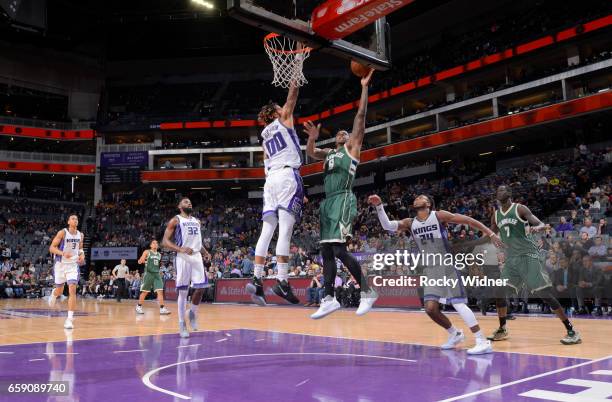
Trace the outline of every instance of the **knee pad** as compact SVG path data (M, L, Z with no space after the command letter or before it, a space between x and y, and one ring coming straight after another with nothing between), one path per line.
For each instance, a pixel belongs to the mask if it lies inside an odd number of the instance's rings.
M453 306L458 313L469 328L471 328L478 325L478 322L472 310L464 303L453 303Z
M256 246L255 253L256 256L265 257L268 252L269 245L274 234L274 232L278 223L276 216L270 215L266 215L263 220L262 230Z
M295 219L294 215L284 210L279 210L278 224L279 228L279 233L276 248L276 256L289 256L290 242L294 224L295 224Z

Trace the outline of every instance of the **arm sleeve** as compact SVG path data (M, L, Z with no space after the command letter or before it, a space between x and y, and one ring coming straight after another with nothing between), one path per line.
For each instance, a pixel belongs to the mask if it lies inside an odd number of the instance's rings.
M380 221L382 226L384 230L396 232L398 229L399 225L398 221L389 221L389 219L386 213L382 204L376 206L376 209L379 220Z

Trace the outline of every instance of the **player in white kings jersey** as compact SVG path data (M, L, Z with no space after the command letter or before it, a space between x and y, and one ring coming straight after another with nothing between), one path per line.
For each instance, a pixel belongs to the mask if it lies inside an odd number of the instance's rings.
M278 225L279 231L276 247L277 269L277 283L273 288L274 293L293 304L300 303L288 283L288 265L290 242L294 224L300 219L304 200L303 185L299 170L303 161L298 137L294 128L293 112L297 101L299 88L292 83L289 89L287 98L283 108L275 103L270 103L262 107L258 117L260 122L266 125L261 134L266 177L263 196L262 229L255 251L254 273L253 282L246 285L246 289L255 303L266 305L262 280L264 265L270 242Z
M502 243L498 236L479 221L467 216L442 210L435 211L433 201L428 195L420 195L415 198L412 208L417 212L415 218L407 218L400 221L390 221L383 207L381 197L372 194L367 201L375 207L383 229L390 231L408 232L413 238L418 248L418 252L425 256L425 262L419 264L423 269L422 275L430 279L442 280L446 279L460 279L455 265L442 262L451 251L448 244L448 236L446 227L449 223L466 225L483 233L495 246L500 247ZM440 310L440 304L448 303L452 305L476 337L476 345L468 350L467 354L484 354L492 352L491 343L484 337L474 314L467 305L467 296L460 280L456 286L430 285L424 285L424 301L426 313L436 323L448 331L449 336L447 342L442 345L441 349L451 349L464 340L465 336L462 331L453 326L451 322Z
M48 299L49 306L53 307L57 298L63 293L64 284L68 283L69 290L68 309L68 316L64 324L64 328L69 329L73 329L73 321L76 304L76 292L79 276L79 265L83 265L85 257L83 249L83 234L77 229L79 221L77 215L70 215L67 222L68 227L59 231L54 238L49 248L50 253L55 256L54 275L55 287Z
M180 336L184 338L190 337L185 321L186 303L190 284L195 290L192 296L189 317L191 329L197 332L197 311L204 292L204 288L208 286L208 279L204 269L203 256L211 257L208 251L202 246L201 227L200 221L192 216L193 210L191 202L188 198L182 198L177 206L181 213L175 216L168 222L163 239L163 247L177 252L174 265L176 269L176 288L178 292L178 315Z

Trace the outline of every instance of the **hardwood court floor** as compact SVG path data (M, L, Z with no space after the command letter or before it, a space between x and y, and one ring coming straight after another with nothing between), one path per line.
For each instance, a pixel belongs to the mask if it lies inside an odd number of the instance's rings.
M279 306L259 307L244 305L220 305L202 304L199 311L199 325L201 330L225 330L246 329L364 340L381 341L436 346L446 341L446 332L437 326L422 312L388 311L373 311L363 317L356 317L353 310L341 310L322 320L313 320L308 317L316 310L309 308ZM612 319L599 320L574 318L574 326L582 333L583 343L579 345L565 346L558 342L565 332L562 324L554 317L520 317L513 321L509 321L510 340L494 343L494 350L501 352L507 352L595 359L608 355L612 349ZM121 303L111 300L78 299L78 312L86 315L77 315L72 335L75 340L177 333L177 303L167 303L172 314L168 316L159 316L156 302L145 302L145 315L134 314L135 301L125 300ZM66 302L57 302L55 309L50 309L45 300L2 299L0 303L0 345L64 341L66 337L63 327L65 315ZM490 315L484 317L477 315L485 334L491 333L498 324L496 316ZM469 331L456 314L451 314L450 319L459 328ZM473 339L469 334L463 347L473 346Z

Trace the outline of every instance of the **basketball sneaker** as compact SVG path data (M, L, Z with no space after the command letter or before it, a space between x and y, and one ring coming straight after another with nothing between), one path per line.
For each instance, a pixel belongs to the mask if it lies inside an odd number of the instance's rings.
M137 305L135 309L137 314L144 314L144 312L142 307L143 306Z
M263 285L261 278L253 277L252 282L246 285L246 292L250 294L252 301L256 304L265 307L266 303Z
M575 331L568 331L566 336L562 339L561 338L561 343L565 345L571 345L578 344L582 343L581 337L579 332Z
M374 304L378 298L378 294L373 288L365 292L361 292L360 303L356 313L357 316L362 316L369 312Z
M492 353L493 351L490 340L481 339L483 340L481 340L477 338L476 341L476 345L473 347L467 350L467 353L471 355L476 355Z
M292 289L287 280L282 280L284 281L277 280L277 284L273 288L273 292L278 296L286 300L292 304L299 304L299 299L293 294Z
M197 317L195 313L190 309L188 313L189 318L189 322L192 329L192 331L198 331L197 321Z
M313 319L319 319L324 317L328 315L341 308L340 304L333 296L327 295L321 302L319 309L315 313L310 316Z
M172 313L164 306L165 307L160 308L160 315L168 315Z
M463 332L464 331L458 330L453 334L449 334L447 341L447 342L442 345L441 344L441 349L444 350L452 349L453 348L458 344L464 341L465 340L465 336Z
M72 320L69 318L67 318L64 323L64 328L67 329L72 329L74 328L73 324L73 320Z
M179 321L179 333L181 338L187 338L190 336L185 322L183 321Z
M493 341L499 341L507 339L509 336L508 330L504 327L498 327L500 328L496 329L492 335L487 337L488 340Z

